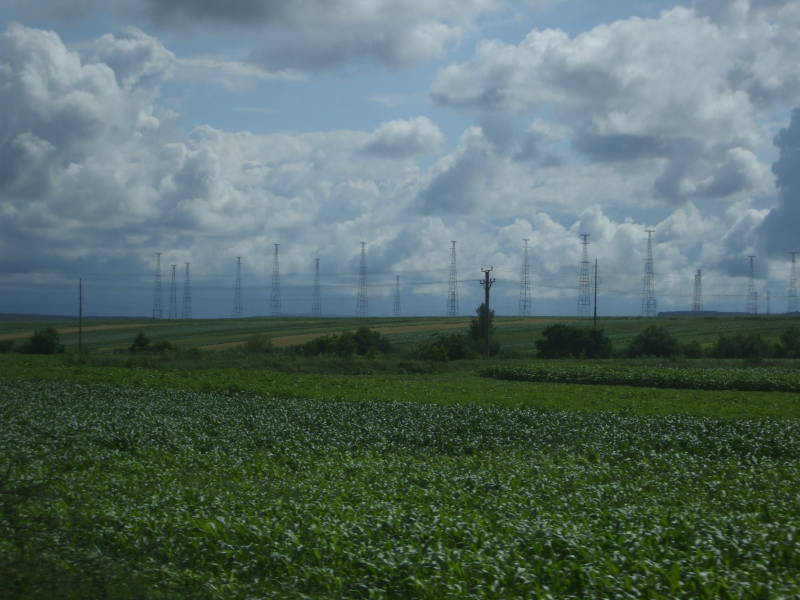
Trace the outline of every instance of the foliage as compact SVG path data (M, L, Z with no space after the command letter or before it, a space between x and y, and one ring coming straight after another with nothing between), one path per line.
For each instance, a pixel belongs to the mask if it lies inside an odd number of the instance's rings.
M681 354L687 358L695 359L702 357L704 353L702 344L696 340L692 340L681 345Z
M145 335L143 331L140 331L135 337L129 349L131 353L145 352L150 350L150 339Z
M628 354L633 357L646 356L668 357L680 354L681 350L679 340L664 327L657 325L651 325L646 328L638 335L634 339L631 343L628 349Z
M650 418L628 414L586 413L377 401L358 402L268 399L245 395L1 381L0 410L4 425L0 439L0 501L0 588L11 598L435 598L796 597L800 591L800 511L793 482L800 478L800 422L768 419L732 421L682 416Z
M781 333L776 351L777 356L785 358L800 358L800 327L794 325Z
M464 334L433 334L427 341L420 345L417 350L417 354L422 360L443 361L462 360L476 357L477 353L474 341Z
M487 322L490 340L489 345L489 354L494 355L498 353L500 349L500 344L496 337L496 328L494 323L495 311L489 310L487 315L487 308L484 302L476 310L476 317L471 318L468 331L468 335L474 342L477 350L482 354L486 352L486 344Z
M598 385L617 385L687 389L800 392L800 372L796 371L765 368L739 369L671 367L651 367L616 365L594 365L566 364L551 365L543 364L533 368L516 368L494 367L481 371L484 376L500 379L524 381L541 381Z
M742 332L726 335L720 335L717 341L715 351L716 356L722 358L734 358L755 359L766 358L772 354L770 344L759 334L755 332Z
M540 356L546 358L565 358L569 357L604 358L611 356L612 350L612 342L604 333L602 329L591 329L575 327L560 323L547 327L542 333L542 338L535 343Z
M244 347L245 352L252 354L268 353L268 352L272 351L272 342L270 337L264 334L256 334L247 338Z
M317 337L300 347L299 352L307 356L313 356L323 354L335 354L341 356L349 356L355 354L363 356L379 353L387 353L390 349L390 342L378 332L365 327L359 327L355 333L347 331L337 335L335 334Z
M60 342L60 336L56 329L52 328L48 328L41 330L36 330L32 336L19 348L19 352L30 354L50 354L63 353L66 347Z

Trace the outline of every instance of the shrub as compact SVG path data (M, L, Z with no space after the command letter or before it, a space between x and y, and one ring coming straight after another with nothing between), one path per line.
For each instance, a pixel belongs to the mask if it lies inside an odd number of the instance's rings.
M663 326L651 325L638 334L631 343L628 349L628 354L633 357L644 356L654 356L663 357L674 356L680 354L681 350L679 341Z
M62 353L65 349L64 345L60 343L60 337L57 331L53 328L49 328L42 330L38 330L34 332L33 336L26 341L20 349L20 352L32 354L49 354Z
M701 344L697 340L693 340L682 345L681 350L682 354L688 358L701 358L703 355L703 348Z
M150 339L145 336L144 332L140 331L136 336L133 341L129 349L131 353L136 353L145 352L149 350L150 343Z
M441 361L458 360L463 359L474 358L477 354L474 341L465 334L444 334L446 335L433 334L430 339L421 345L417 351L418 357L424 360Z
M244 349L247 353L256 354L267 353L272 350L272 345L271 338L264 334L257 334L249 337L245 342Z
M760 334L755 332L750 332L727 335L720 335L717 341L715 352L716 356L722 358L733 358L756 359L764 358L770 356L771 352L770 346L768 342L762 338Z
M323 354L335 354L341 356L347 356L355 354L364 355L371 355L377 352L388 352L390 348L389 341L381 336L381 334L366 327L360 327L355 333L347 331L337 335L333 334L318 337L311 340L300 347L299 352L304 355L311 356Z
M776 351L777 356L787 358L800 358L800 328L794 325L788 329L781 333L778 345Z
M545 358L564 358L571 357L604 358L611 356L612 350L612 343L602 330L579 328L563 324L556 324L546 328L542 333L542 339L537 340L536 344L539 355Z
M495 327L493 323L495 312L491 310L487 312L485 303L482 303L476 310L477 317L472 318L469 326L468 333L469 338L473 341L475 348L483 354L486 350L486 323L488 318L488 322L490 341L489 354L494 355L498 353L500 349L500 345L494 336L495 332Z

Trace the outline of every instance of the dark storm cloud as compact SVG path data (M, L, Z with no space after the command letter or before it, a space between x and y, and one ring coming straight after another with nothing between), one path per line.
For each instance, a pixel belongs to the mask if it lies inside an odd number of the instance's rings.
M770 254L777 255L800 249L800 106L792 111L790 124L776 136L774 142L779 151L779 158L772 168L777 180L778 193L778 205L770 211L759 230L762 244Z

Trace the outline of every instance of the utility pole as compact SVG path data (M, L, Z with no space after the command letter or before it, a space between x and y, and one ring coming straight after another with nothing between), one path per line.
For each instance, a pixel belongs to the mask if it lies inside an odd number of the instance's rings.
M490 339L491 333L490 314L490 291L491 287L495 281L495 279L489 277L494 267L490 267L487 269L480 269L484 274L484 278L480 283L484 286L485 298L484 308L485 310L485 320L484 324L485 332L485 351L487 358L490 354Z
M400 275L396 275L396 281L394 297L393 314L396 318L397 317L401 316L401 309L400 286Z
M749 269L747 290L746 299L746 312L753 315L757 314L757 306L758 304L757 293L755 289L755 269L754 264L755 256L753 255L748 256L749 262Z
M578 308L577 312L579 317L588 317L590 308L590 281L588 251L589 238L589 234L581 234L582 242L582 257L580 265L578 291Z
M366 245L366 241L361 241L361 252L359 269L357 298L356 307L356 317L368 317L368 303L367 280L366 253L365 249Z
M236 270L234 294L234 300L232 314L233 318L241 318L243 313L242 294L241 267L241 256L236 256Z
M152 319L161 319L163 315L162 300L163 301L161 275L161 252L156 252L156 270L154 276L154 293L153 300Z
M312 316L317 317L321 316L321 303L320 280L319 268L320 260L317 256L315 260L314 283L312 297Z
M451 241L451 252L449 277L446 315L452 317L457 316L458 312L457 272L456 259L456 241Z
M519 306L518 308L520 316L529 316L531 311L531 299L530 297L531 291L529 261L529 250L528 246L529 238L524 238L522 270L520 284Z
M642 302L642 315L645 317L656 317L657 315L655 292L654 275L654 266L652 240L652 235L655 230L645 230L648 235L643 281Z
M597 326L597 300L598 278L598 263L597 258L595 258L594 265L594 283L593 290L594 294L593 311L593 326L596 330Z
M83 309L83 299L82 282L82 278L79 278L79 313L78 336L78 349L79 353L82 352L82 331Z

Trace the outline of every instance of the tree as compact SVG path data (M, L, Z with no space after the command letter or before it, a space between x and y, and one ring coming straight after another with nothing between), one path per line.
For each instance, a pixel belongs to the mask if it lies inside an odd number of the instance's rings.
M490 346L489 353L493 355L499 352L500 345L494 337L495 329L493 322L495 314L493 310L488 311L488 316L485 303L482 303L476 310L477 317L472 317L469 327L468 334L475 344L477 349L482 352L485 350L487 325L487 318L490 341Z
M612 354L612 342L604 333L602 329L591 329L579 328L560 323L548 327L543 330L541 339L536 342L537 349L540 355L545 358L565 358L569 357L606 358Z
M145 352L149 350L150 343L150 339L145 335L143 331L140 331L136 336L133 341L129 349L131 353Z
M788 329L781 333L777 351L778 356L786 358L800 358L800 329L795 324Z
M635 337L628 349L628 354L633 357L644 356L652 356L665 357L679 355L681 350L679 341L664 326L652 325L646 328Z
M53 328L49 328L42 330L36 330L31 338L21 347L20 351L24 353L37 354L52 354L64 352L65 346L60 343L60 337L57 331Z

